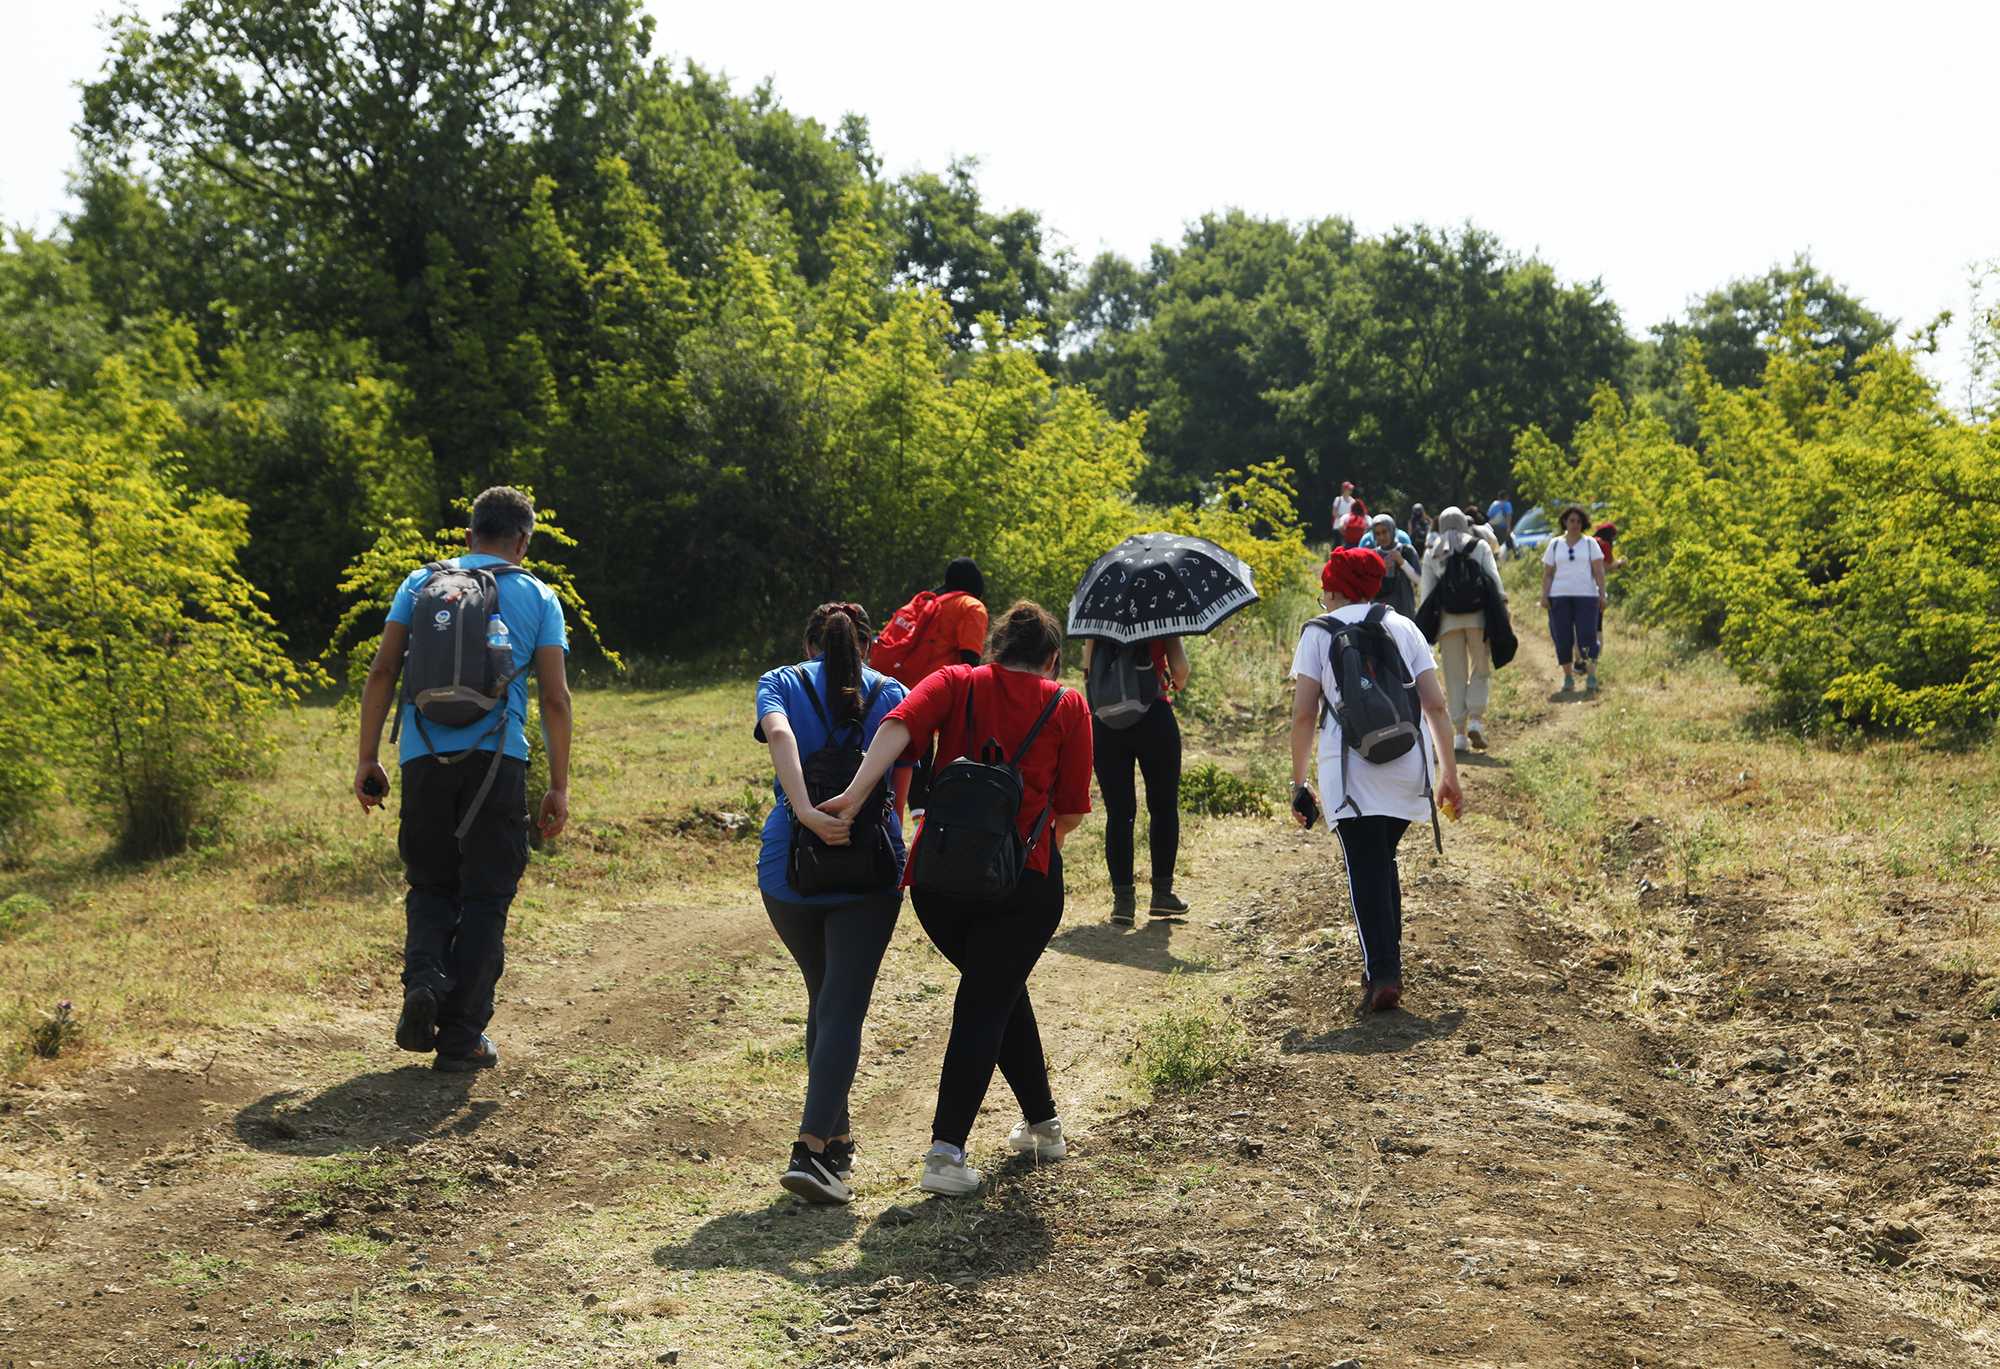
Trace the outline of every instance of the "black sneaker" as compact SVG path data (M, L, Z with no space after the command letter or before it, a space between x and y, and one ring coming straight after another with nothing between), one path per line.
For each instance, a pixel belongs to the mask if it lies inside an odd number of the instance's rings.
M1404 990L1401 980L1397 978L1378 978L1365 981L1359 1004L1354 1012L1357 1019L1372 1013L1386 1011L1398 1007Z
M394 1036L396 1045L405 1051L425 1053L435 1050L435 1021L437 1009L436 997L431 989L420 986L409 990L406 994Z
M498 1061L497 1051L490 1039L482 1035L477 1049L473 1053L462 1056L448 1056L440 1053L434 1061L432 1069L442 1072L469 1072L497 1067Z
M1171 889L1163 890L1156 888L1152 892L1148 913L1149 919L1164 919L1169 920L1185 918L1190 909L1190 905L1173 893Z
M814 1154L802 1140L794 1143L789 1166L779 1181L783 1188L809 1203L826 1205L845 1204L851 1201L854 1195L834 1169L831 1154Z
M822 1156L842 1182L851 1183L856 1147L853 1138L842 1141L838 1140L828 1141Z

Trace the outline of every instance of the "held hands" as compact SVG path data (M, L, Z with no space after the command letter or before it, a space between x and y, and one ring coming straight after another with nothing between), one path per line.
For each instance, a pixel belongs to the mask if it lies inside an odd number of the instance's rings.
M388 776L378 760L364 760L357 763L353 784L353 790L365 814L384 803L389 791Z
M828 846L850 845L851 815L859 806L859 801L849 801L845 793L822 803L816 808L801 810L797 814L800 821Z

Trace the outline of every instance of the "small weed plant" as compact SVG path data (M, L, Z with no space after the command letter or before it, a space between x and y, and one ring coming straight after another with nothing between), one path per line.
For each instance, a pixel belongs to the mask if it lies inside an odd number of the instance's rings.
M1183 810L1201 816L1266 816L1271 805L1252 783L1240 778L1211 761L1189 768L1182 776L1180 791L1180 805Z
M1139 1028L1133 1059L1140 1078L1155 1094L1193 1091L1219 1076L1245 1056L1248 1047L1240 1025L1211 1011L1190 1004L1168 1009Z
M53 1011L43 1010L40 1015L44 1020L30 1028L30 1047L35 1056L46 1059L58 1058L65 1048L77 1042L83 1033L83 1024L75 1018L73 1002L66 999L58 1002Z

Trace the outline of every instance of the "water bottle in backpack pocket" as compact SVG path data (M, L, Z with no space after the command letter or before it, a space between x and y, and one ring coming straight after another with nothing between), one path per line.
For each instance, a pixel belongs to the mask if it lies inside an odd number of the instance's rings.
M851 823L849 845L829 846L793 814L787 868L787 884L803 895L880 893L895 887L900 871L887 823L891 805L889 780L886 773L864 800ZM843 793L859 771L865 752L863 723L872 711L884 683L879 679L862 704L861 721L850 720L835 727L831 722L831 690L824 708L805 669L793 668L813 710L829 736L824 745L800 759L809 801L816 804Z
M1093 641L1091 662L1086 681L1086 698L1097 721L1114 730L1132 727L1145 716L1158 696L1158 677L1148 643L1122 644L1103 639Z
M980 750L981 759L962 758L938 767L911 860L913 886L930 892L967 899L1000 900L1012 894L1048 824L1053 798L1046 800L1030 836L1023 840L1017 824L1026 787L1018 767L1067 690L1059 685L1010 759L991 737ZM965 739L969 752L977 735L974 720L975 676L967 688Z

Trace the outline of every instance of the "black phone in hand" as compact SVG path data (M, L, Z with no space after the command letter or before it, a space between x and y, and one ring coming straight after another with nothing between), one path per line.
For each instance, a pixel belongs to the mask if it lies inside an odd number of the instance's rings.
M1301 817L1305 826L1310 827L1317 825L1320 815L1319 806L1310 789L1301 783L1296 789L1291 806L1293 811Z

